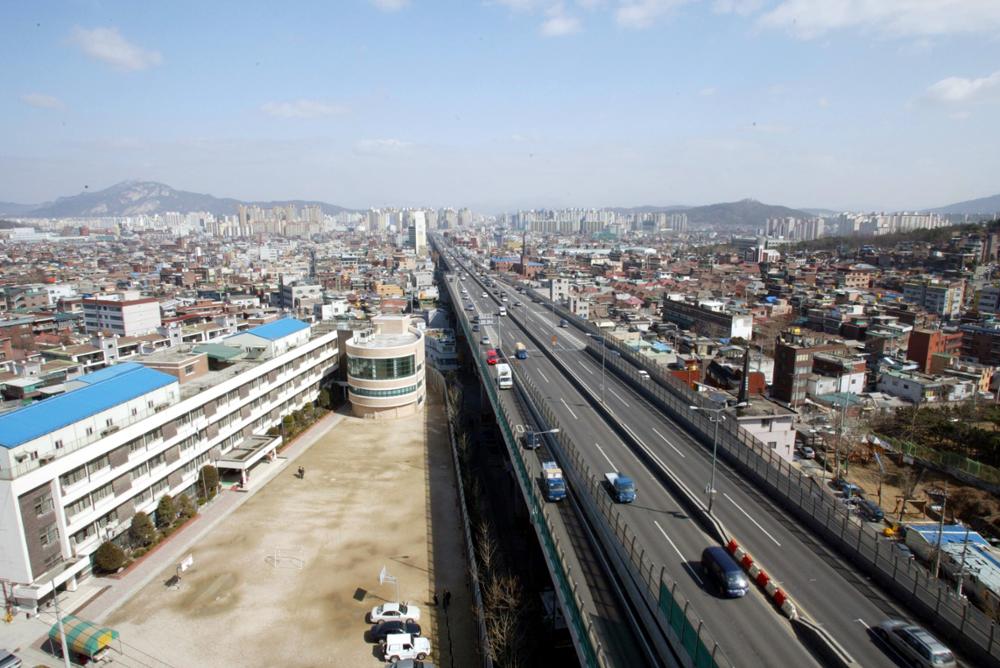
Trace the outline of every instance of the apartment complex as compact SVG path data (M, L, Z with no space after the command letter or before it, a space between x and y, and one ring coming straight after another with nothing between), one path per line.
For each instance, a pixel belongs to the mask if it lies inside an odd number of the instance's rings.
M151 513L162 495L194 494L200 468L206 464L217 466L222 474L245 484L251 468L273 457L282 437L268 435L268 430L281 424L282 417L317 399L321 388L336 370L339 351L336 330L325 331L293 319L281 319L214 343L161 350L78 378L66 384L67 392L0 416L0 577L14 584L13 595L20 605L29 609L55 586L75 587L77 579L91 572L90 556L104 540L123 540L133 514L139 511Z

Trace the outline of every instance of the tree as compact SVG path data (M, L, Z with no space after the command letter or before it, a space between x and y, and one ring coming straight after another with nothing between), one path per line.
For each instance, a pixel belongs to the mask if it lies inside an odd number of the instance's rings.
M176 503L178 514L182 519L187 519L193 516L196 512L194 504L190 496L186 494L181 494L177 499L177 503Z
M156 530L152 522L147 514L143 512L138 512L133 516L129 530L129 536L134 546L147 547L153 544L156 539Z
M327 409L332 409L332 398L329 389L323 388L320 392L318 400L318 404L320 408Z
M98 570L105 573L113 573L123 566L126 560L126 556L124 550L114 543L107 541L100 545L94 554L94 563Z
M197 491L199 495L207 501L213 498L216 494L219 483L219 477L217 469L211 465L207 464L200 469Z
M168 494L162 497L159 501L156 510L156 526L162 529L172 525L177 516L177 509L171 496Z

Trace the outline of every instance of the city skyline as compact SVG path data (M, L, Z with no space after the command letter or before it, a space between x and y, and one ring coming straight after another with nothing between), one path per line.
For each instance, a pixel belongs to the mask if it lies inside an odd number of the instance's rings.
M993 35L1000 24L1000 9L991 2L899 2L890 11L847 0L814 4L805 0L585 2L510 0L466 5L397 0L360 1L337 7L301 6L273 18L257 7L189 5L181 18L160 7L137 12L125 4L5 8L0 50L5 61L0 200L36 203L129 179L152 179L180 189L245 199L314 199L349 207L466 205L485 211L571 206L692 205L749 198L790 206L864 210L901 210L936 207L997 192L1000 140L993 121L1000 98L1000 50Z

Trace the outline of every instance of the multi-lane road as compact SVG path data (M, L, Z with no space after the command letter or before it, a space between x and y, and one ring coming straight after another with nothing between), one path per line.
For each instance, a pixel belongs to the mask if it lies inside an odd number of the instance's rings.
M515 374L530 377L594 472L621 470L636 479L640 497L636 504L621 507L650 554L667 568L733 662L742 665L811 665L815 662L785 621L757 591L744 600L721 600L706 591L698 564L702 548L714 542L681 504L612 429L566 376L570 373L583 388L599 399L627 426L635 440L660 467L667 468L697 494L702 493L710 476L711 454L683 430L585 352L587 335L578 330L558 327L559 317L497 280L508 309L517 309L517 314L567 369L558 368L510 318L500 318L488 331L494 346L501 337L506 351L512 351L516 340L529 345L529 359L515 363ZM781 583L803 613L835 639L860 666L898 666L898 658L869 633L868 628L889 616L905 616L882 592L733 471L719 461L713 512L726 528ZM482 285L466 278L470 297L478 313L495 314L500 296L482 297Z

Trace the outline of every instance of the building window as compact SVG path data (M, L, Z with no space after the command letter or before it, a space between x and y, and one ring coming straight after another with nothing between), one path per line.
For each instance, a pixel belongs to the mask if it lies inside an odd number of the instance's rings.
M55 448L59 449L63 448L64 444L63 440L61 439L57 439L54 444Z
M82 498L66 507L66 513L68 518L72 518L87 509L92 505L89 495Z
M184 373L187 377L187 375L192 375L195 371L195 365L191 364L184 367Z
M348 358L348 374L356 378L374 380L388 380L406 377L415 374L415 354L403 357L374 359L370 358L352 357Z
M64 474L60 478L60 482L64 488L69 487L87 477L87 473L86 466L81 466Z
M34 504L34 508L36 516L42 516L52 511L54 507L53 500L51 494L45 493L37 498Z
M91 427L87 427L86 430L86 434L87 436L91 436L93 433L93 428Z
M58 527L54 524L41 531L39 537L39 541L42 547L46 547L50 545L55 544L58 540Z
M419 386L415 385L405 387L383 390L375 390L363 388L350 387L350 392L357 396L379 398L401 396L415 392Z

